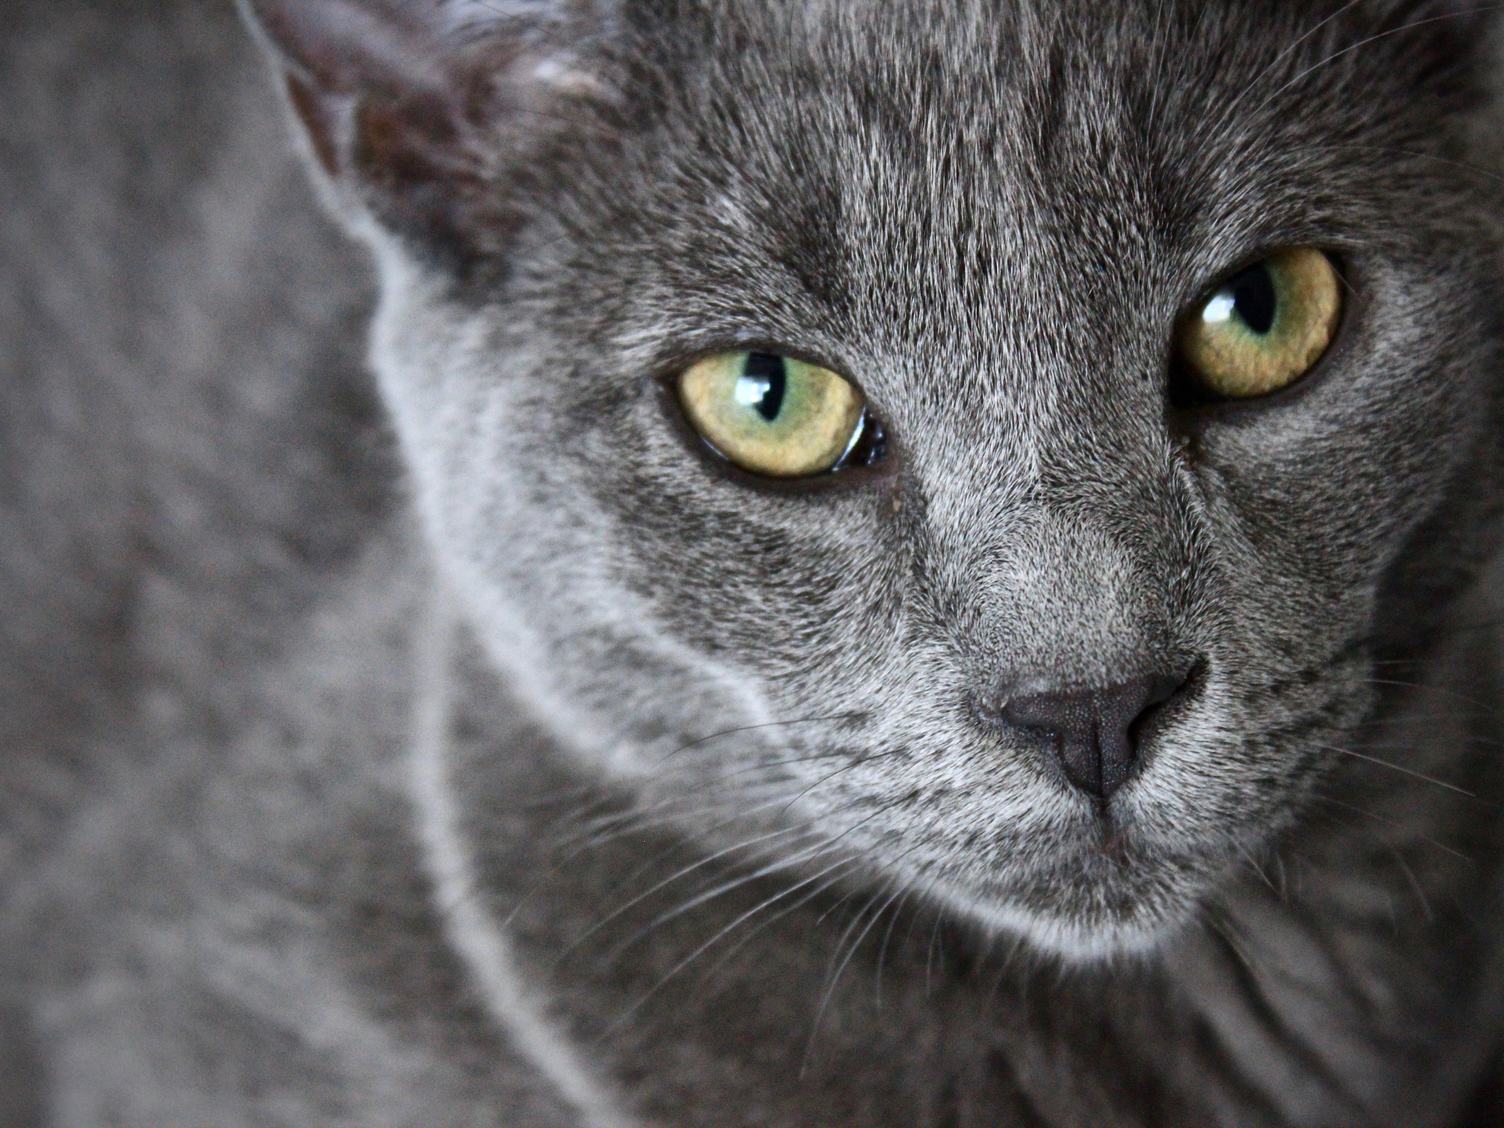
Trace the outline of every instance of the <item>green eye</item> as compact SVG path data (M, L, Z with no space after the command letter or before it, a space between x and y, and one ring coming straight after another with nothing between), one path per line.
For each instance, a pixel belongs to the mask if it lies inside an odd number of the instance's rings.
M1280 252L1231 276L1179 324L1176 341L1178 355L1201 390L1222 398L1251 398L1270 394L1295 383L1315 366L1335 337L1342 310L1342 283L1330 259L1318 249L1303 247Z
M688 421L713 448L731 462L752 473L779 478L800 478L821 474L840 467L860 444L867 426L865 399L851 383L828 369L775 354L758 352L717 353L698 362L679 375L676 389Z

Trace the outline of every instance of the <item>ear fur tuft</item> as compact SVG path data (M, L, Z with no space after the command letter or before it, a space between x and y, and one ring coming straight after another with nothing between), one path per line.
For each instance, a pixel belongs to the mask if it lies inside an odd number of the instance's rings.
M269 53L307 142L317 177L324 181L337 208L362 231L366 218L426 249L463 260L493 249L507 223L494 209L504 197L505 162L523 161L584 103L609 103L608 86L574 55L573 44L597 36L605 20L596 5L565 0L240 0L244 14ZM561 102L571 103L571 114L547 112ZM484 200L492 213L482 217L477 210Z

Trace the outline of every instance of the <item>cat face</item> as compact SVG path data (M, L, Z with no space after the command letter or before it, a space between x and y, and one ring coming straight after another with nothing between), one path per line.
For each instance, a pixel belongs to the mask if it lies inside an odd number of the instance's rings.
M1469 506L1490 495L1499 259L1480 181L1458 172L1467 86L1459 25L1440 5L994 5L622 4L604 12L540 5L277 4L252 4L278 49L324 185L378 254L384 280L373 355L436 556L484 647L570 748L703 835L747 839L800 874L828 873L922 895L1068 956L1143 947L1189 919L1241 857L1293 832L1371 704L1371 649L1410 573L1473 543ZM680 374L704 362L730 365L723 399L745 410L749 354L763 370L835 373L865 411L861 457L832 472L779 477L740 467L683 400ZM1185 367L1184 331L1242 270L1294 252L1331 266L1330 340L1260 394L1217 397Z

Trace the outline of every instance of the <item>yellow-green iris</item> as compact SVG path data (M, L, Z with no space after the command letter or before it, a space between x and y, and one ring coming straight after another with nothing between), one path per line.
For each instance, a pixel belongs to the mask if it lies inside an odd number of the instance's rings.
M727 459L749 472L779 478L809 477L837 468L861 435L866 400L850 382L826 368L772 353L737 352L713 355L694 364L679 376L677 390L686 417L705 440Z
M1201 389L1221 398L1261 397L1290 386L1312 369L1329 347L1338 329L1342 308L1342 283L1329 257L1312 247L1283 250L1227 279L1181 322L1176 335L1179 356Z

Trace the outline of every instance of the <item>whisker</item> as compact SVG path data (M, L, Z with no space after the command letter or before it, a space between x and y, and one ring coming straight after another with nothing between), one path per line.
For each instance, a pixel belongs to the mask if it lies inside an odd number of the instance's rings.
M616 945L605 955L606 962L613 962L628 949L663 925L698 907L746 885L831 851L833 846L824 842L764 865L749 873L742 874L707 888L674 908L659 915L641 929Z
M782 727L860 718L871 715L864 712L848 712L825 716L801 718L793 720L775 721L740 726L719 731L696 739L663 756L659 762L663 763L669 759L713 741L729 736L776 727Z
M594 802L584 803L581 809L586 809L610 801L610 795L602 796L603 786L597 782L589 782L555 792L541 794L519 805L519 810L530 813L542 811L561 803L567 803L574 799L593 795L599 797Z
M743 806L751 795L750 791L719 803L702 805L664 818L633 821L596 835L566 851L562 857L556 855L546 870L515 903L501 923L506 927L553 878L558 876L566 864L581 854L617 839L694 817L699 817L732 807L736 809L736 814L709 829L713 832L743 820L749 815L782 802L784 792L780 789L771 800L750 808ZM635 868L626 880L632 880L661 860L690 846L687 841L676 840Z
M940 930L944 917L940 910L936 908L936 914L926 951L925 978L925 995L928 1000L931 992L931 978L934 967ZM943 952L941 956L943 961Z
M732 818L711 828L712 831L783 802L786 792L782 780L760 782L700 804L683 805L684 800L691 798L690 794L672 797L642 810L624 812L578 834L561 837L555 845L556 850L570 848L563 860L570 860L585 850L629 833L682 824L692 819L731 809L737 812ZM763 793L775 791L775 798L748 806Z
M1416 833L1399 821L1331 796L1318 795L1313 797L1321 802L1331 804L1359 815L1405 831L1413 836L1415 840L1425 843L1470 866L1477 866L1477 860L1443 843L1428 835Z
M791 799L781 814L786 812L818 787L848 771L865 764L894 755L902 754L907 749L900 747L877 753L871 753L854 758L851 762L815 781Z
M811 754L775 761L750 764L719 776L712 782L719 782L755 772L792 765L815 762L846 756L851 757L858 762L865 762L898 753L903 749L893 749L880 753L857 754L854 758L850 749L846 748Z
M1372 152L1392 156L1398 156L1440 164L1450 168L1475 174L1496 182L1504 183L1504 175L1475 164L1420 151L1390 146L1367 145L1352 143L1330 143L1303 147L1301 151L1315 153L1353 150ZM1406 660L1389 660L1393 662Z
M1478 749L1495 750L1504 749L1504 741L1482 735L1464 734L1448 738L1451 743ZM1413 740L1404 743L1387 743L1381 740L1364 740L1362 745L1372 752L1405 752L1415 746ZM1453 713L1431 714L1438 719L1460 719ZM1402 723L1407 717L1401 717L1396 723ZM1378 725L1370 725L1366 728L1378 728Z
M841 977L864 940L888 906L897 895L896 890L891 898L872 915L870 920L857 934L842 958L833 975L828 975L828 982L816 1012L801 1063L799 1075L803 1077L812 1061L815 1043L825 1014ZM839 955L846 939L877 902L883 897L884 889L873 896L847 927L837 942L835 951Z
M903 915L904 909L914 891L912 886L905 885L902 890L902 896L894 910L880 946L875 973L874 1001L878 1009L882 1009L882 986L883 972L886 962L886 954L893 937L896 926Z
M826 919L838 911L849 901L859 893L858 888L852 888L843 896L827 907L813 922L815 926L822 925Z
M1428 923L1434 923L1435 916L1431 903L1413 869L1395 844L1387 839L1380 838L1382 843L1398 865L1419 900ZM1379 837L1375 832L1375 837Z
M1372 43L1427 25L1450 19L1483 14L1502 9L1504 5L1493 4L1459 12L1450 12L1409 22L1399 27L1376 33L1329 55L1317 63L1301 71L1278 88L1255 107L1254 114L1264 109L1276 98L1311 74L1344 56Z
M785 918L829 890L842 876L838 874L812 889L796 901L768 917L748 932L711 965L700 978L702 983L707 982L739 952L757 936L777 922ZM758 908L769 907L773 899Z
M719 772L680 792L666 796L647 806L633 805L626 809L595 817L586 826L609 824L671 808L687 798L748 774L801 763L817 762L823 759L833 759L853 755L849 749L842 748L778 760L758 762L740 766L734 770ZM660 784L676 775L702 770L692 765L681 765L655 778L655 784ZM857 758L871 759L888 752ZM602 806L602 802L591 806Z
M802 832L817 820L811 821L766 833L710 853L657 882L608 913L574 939L561 954L561 958L574 950L587 939L631 909L661 890L691 874L728 856L757 846L775 839Z
M1262 978L1249 954L1244 948L1242 938L1238 936L1231 922L1217 912L1208 912L1204 919L1225 950L1237 959L1255 981L1261 981Z
M665 809L672 810L674 804L746 775L792 765L846 757L851 757L862 762L903 751L899 749L863 756L845 748L778 760L754 763L712 776L680 792L665 797L645 807L639 807L601 817L602 822L614 822L638 813L646 815ZM785 781L781 779L767 782L769 786ZM654 781L659 784L666 778L673 778L671 774ZM677 816L671 816L663 822L676 821Z
M1459 786L1426 774L1406 766L1365 754L1352 749L1323 745L1320 749L1349 756L1369 763L1388 768L1400 773L1434 785L1467 798L1486 803L1492 806L1496 805Z
M1489 704L1447 687L1397 679L1371 678L1363 679L1370 684L1427 691L1456 699L1484 710L1486 715L1493 716L1497 714L1497 709Z
M1394 859L1411 889L1420 901L1425 917L1429 923L1434 923L1435 918L1430 901L1414 872L1395 842L1368 826L1347 822L1341 824L1359 832L1379 845ZM1390 917L1398 935L1398 918L1394 911L1391 899L1390 908ZM1361 814L1367 813L1355 808L1350 808Z
M1493 717L1466 711L1407 708L1403 711L1392 715L1373 717L1348 726L1354 734L1371 733L1382 736L1391 731L1425 722L1475 724L1489 721ZM1456 744L1486 749L1504 749L1504 741L1474 733L1467 733L1450 739ZM1397 750L1410 745L1375 745L1374 747Z
M1284 902L1285 898L1253 856L1240 842L1234 846L1244 860L1276 897Z
M628 1008L608 1025L603 1033L609 1035L617 1030L628 1021L663 987L727 934L769 905L842 867L855 864L859 859L847 856L824 869L741 914L677 963Z
M1292 41L1271 60L1228 104L1219 116L1219 120L1224 121L1230 120L1234 111L1258 86L1274 69L1313 36L1365 0L1348 0L1342 6L1322 19Z

